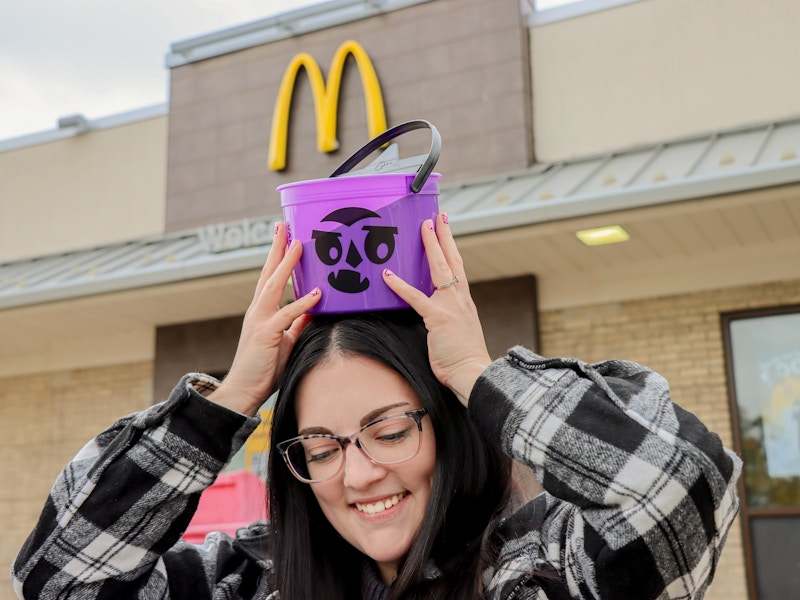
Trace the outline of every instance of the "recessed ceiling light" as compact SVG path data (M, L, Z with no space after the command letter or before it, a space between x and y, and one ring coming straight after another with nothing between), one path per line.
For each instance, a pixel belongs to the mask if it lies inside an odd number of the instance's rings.
M619 225L610 226L583 230L576 232L577 238L583 243L588 246L593 246L623 242L630 239L629 234Z

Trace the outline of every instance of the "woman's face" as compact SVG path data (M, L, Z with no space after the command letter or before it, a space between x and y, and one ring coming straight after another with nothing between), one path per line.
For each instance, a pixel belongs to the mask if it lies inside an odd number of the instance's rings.
M409 549L417 533L428 505L435 465L435 441L430 417L422 418L421 444L417 454L405 462L388 465L372 463L354 443L346 446L344 466L334 478L323 482L310 484L324 514L339 534L358 550L375 560L384 581L389 584L396 575L398 563ZM371 421L384 416L421 408L421 402L407 381L395 371L369 358L335 356L314 367L304 378L298 388L295 407L299 434L324 432L342 436L349 436Z

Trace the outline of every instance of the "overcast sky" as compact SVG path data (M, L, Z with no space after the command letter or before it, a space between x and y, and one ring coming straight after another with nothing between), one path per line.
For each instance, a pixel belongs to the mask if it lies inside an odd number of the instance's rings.
M168 71L164 65L164 59L172 43L320 2L323 0L0 0L0 140L56 128L58 117L79 113L93 119L166 102L168 93ZM562 3L576 0L540 0L542 8L545 3Z
M0 140L55 128L59 117L80 112L91 119L166 102L168 90L168 71L164 65L164 59L172 43L308 5L320 3L321 0L0 0Z

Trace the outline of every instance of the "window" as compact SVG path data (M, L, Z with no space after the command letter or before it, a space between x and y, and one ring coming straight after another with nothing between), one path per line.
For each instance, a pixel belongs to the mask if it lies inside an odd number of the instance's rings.
M741 518L743 523L750 596L762 600L782 600L793 596L800 587L800 441L800 306L724 315L722 319L727 358L728 383L736 448L744 460Z

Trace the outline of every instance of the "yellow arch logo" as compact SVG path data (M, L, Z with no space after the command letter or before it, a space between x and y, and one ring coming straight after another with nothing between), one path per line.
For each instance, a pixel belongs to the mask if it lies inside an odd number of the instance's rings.
M351 39L341 44L334 55L329 69L327 85L317 62L310 54L300 53L293 58L283 75L274 109L269 146L268 166L270 170L283 170L286 166L286 158L289 116L292 97L298 73L301 67L305 68L311 85L315 109L317 132L317 148L319 152L332 152L338 148L337 127L338 102L343 71L348 54L353 56L359 69L364 92L369 135L371 139L387 129L387 125L382 93L373 64L360 44Z

